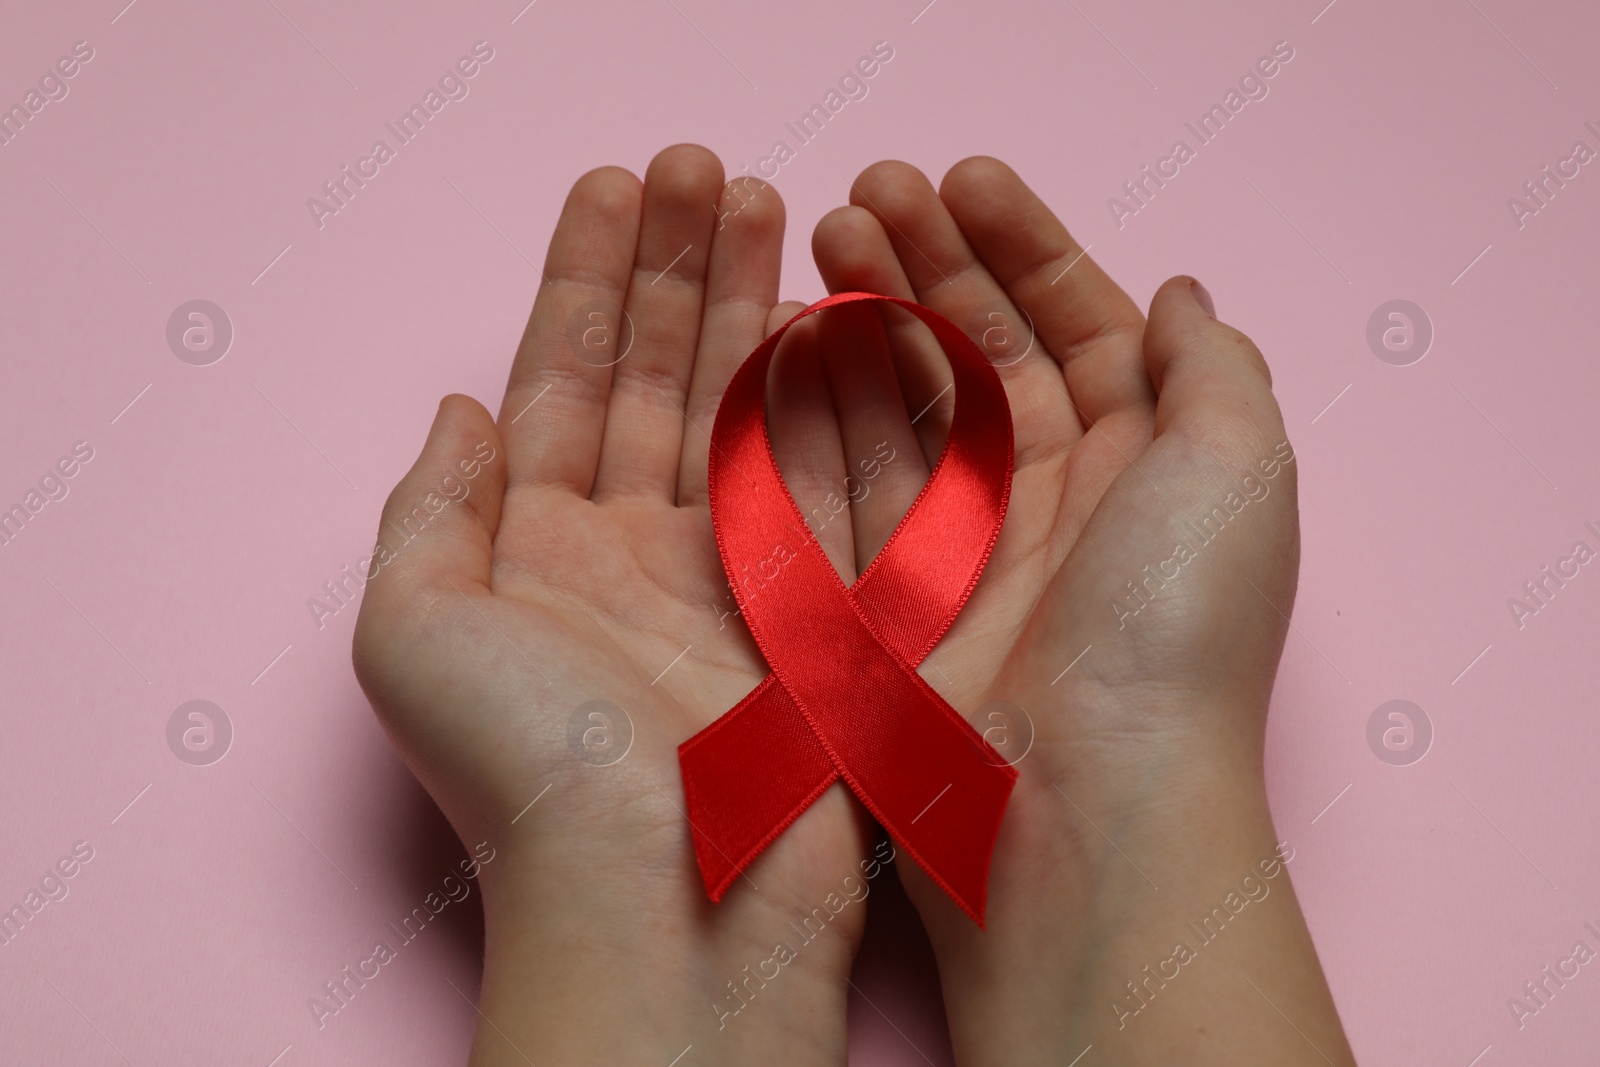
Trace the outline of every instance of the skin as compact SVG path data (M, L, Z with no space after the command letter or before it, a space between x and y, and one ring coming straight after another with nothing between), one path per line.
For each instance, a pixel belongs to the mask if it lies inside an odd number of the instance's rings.
M485 441L494 456L368 584L354 642L356 673L398 749L467 843L490 842L497 858L483 867L487 957L472 1064L668 1063L692 1044L694 1062L844 1063L849 969L869 903L851 903L810 943L787 925L863 874L876 831L842 783L834 786L758 858L719 906L705 899L684 817L675 746L733 706L768 670L729 598L706 501L707 439L724 384L751 348L802 305L777 303L784 208L776 190L750 179L724 186L721 163L703 147L673 146L654 158L642 181L617 167L586 173L568 195L497 421L469 397L445 397L417 463L388 498L381 530L393 530ZM954 166L939 188L901 162L871 166L812 236L816 263L830 291L861 289L915 299L952 319L988 350L1008 390L1018 451L1010 512L982 581L920 673L1012 759L1021 773L993 854L986 932L979 929L907 858L893 864L931 934L959 1063L1068 1062L1093 1043L1096 1063L1354 1063L1295 899L1267 806L1261 765L1265 717L1295 590L1299 551L1294 471L1265 361L1247 338L1213 318L1205 291L1181 276L1158 289L1146 320L1008 166L977 157ZM949 418L948 369L925 331L899 314L860 306L812 316L786 336L769 383L769 426L781 470L803 512L851 494L854 499L814 533L847 583L881 548L935 462ZM568 740L576 708L598 698L622 707L633 729L625 759L595 767ZM1164 561L1249 473L1249 502L1143 603L1125 586ZM780 941L800 949L770 982L735 1000L727 984L758 970ZM1196 954L1140 1000L1125 986L1170 958L1182 938ZM1227 929L1207 944L1187 928L1222 904ZM997 733L977 709L996 699L1022 707ZM893 452L867 481L860 463Z

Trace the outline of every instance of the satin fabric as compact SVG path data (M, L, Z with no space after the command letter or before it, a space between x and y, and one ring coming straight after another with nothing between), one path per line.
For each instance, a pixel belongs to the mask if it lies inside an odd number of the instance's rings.
M758 346L736 372L718 408L709 460L710 503L718 547L743 617L772 672L737 705L679 747L680 761L696 857L710 897L718 901L756 856L840 776L900 846L981 926L993 843L1017 774L915 670L951 625L980 577L1004 521L1015 453L1009 408L999 376L973 342L947 319L911 301L865 293L843 293L807 307ZM954 410L946 445L924 488L872 564L847 589L782 481L767 434L765 397L769 366L782 336L797 320L825 309L868 300L900 306L926 322L945 350L954 378Z

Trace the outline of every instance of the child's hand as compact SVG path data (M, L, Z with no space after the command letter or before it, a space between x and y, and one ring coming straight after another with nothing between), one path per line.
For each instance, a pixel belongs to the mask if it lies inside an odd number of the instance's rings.
M1148 323L1009 167L980 157L956 165L937 192L915 168L892 162L870 167L814 235L814 254L830 291L865 290L915 299L952 319L988 350L1006 385L1016 430L1016 475L1006 525L975 593L921 673L1016 765L1021 775L999 834L989 880L988 931L978 930L913 863L898 865L937 951L958 1060L964 1064L1069 1063L1093 1043L1092 1063L1352 1063L1280 857L1265 799L1261 761L1266 710L1295 592L1298 561L1296 470L1263 358L1246 337L1212 318L1209 298L1187 278L1171 279L1154 296ZM875 415L892 441L918 458L897 468L912 479L858 507L857 524L892 529L935 456L946 399L913 428L910 418L941 391L949 372L920 324L889 325L888 348L905 396L879 390ZM860 563L882 541L856 547Z
M487 926L485 979L474 1064L666 1063L694 1045L692 1063L843 1061L846 978L866 907L852 902L809 944L789 925L861 881L869 825L838 783L759 857L721 906L709 903L696 867L683 805L676 747L752 690L768 671L729 597L707 507L707 438L723 388L745 355L798 306L776 307L784 211L778 192L754 180L724 184L721 163L706 149L680 145L659 154L642 182L624 170L603 167L576 182L561 216L497 423L473 399L446 397L419 460L388 500L379 535L394 550L366 591L354 642L357 672L388 732L466 843L489 842L496 858L483 868ZM820 371L794 361L771 417L780 453L821 479L844 466ZM627 714L591 719L579 705L607 700ZM849 549L830 534L835 559L854 577ZM780 941L796 958L773 961Z

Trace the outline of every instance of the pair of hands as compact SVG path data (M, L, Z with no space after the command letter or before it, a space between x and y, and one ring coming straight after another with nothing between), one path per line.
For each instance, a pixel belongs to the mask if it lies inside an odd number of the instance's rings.
M776 189L749 178L731 182L707 149L675 145L653 159L643 181L619 167L586 173L568 194L497 420L471 398L445 397L418 461L388 498L381 527L394 549L366 590L354 641L355 669L388 733L465 842L491 841L498 858L483 870L487 950L473 1064L843 1062L848 976L868 904L850 903L808 942L798 925L874 856L876 827L840 781L767 848L719 906L705 898L684 814L676 747L739 701L768 671L728 592L706 502L709 434L724 386L749 351L804 304L778 302L784 207ZM998 698L1022 707L1031 742L993 854L986 931L978 929L908 858L894 864L935 945L957 1059L964 1065L1035 1063L1146 1063L1353 1063L1283 865L1293 848L1273 834L1261 770L1265 718L1299 567L1294 465L1264 359L1246 337L1216 320L1204 288L1181 276L1156 291L1147 320L1012 170L992 158L957 163L938 189L910 165L874 164L813 233L814 259L829 291L861 290L917 300L952 320L988 351L1004 382L1014 421L1016 468L1007 522L975 593L920 673L964 715ZM769 428L781 469L802 512L839 513L812 529L847 585L882 547L936 462L949 417L948 369L926 329L907 316L858 305L810 316L786 335L769 384ZM625 708L633 735L626 757L605 767L580 759L568 741L576 708L598 698ZM467 495L435 512L423 504L448 478ZM426 527L403 545L390 535L422 506ZM794 950L773 979L769 963L780 943Z

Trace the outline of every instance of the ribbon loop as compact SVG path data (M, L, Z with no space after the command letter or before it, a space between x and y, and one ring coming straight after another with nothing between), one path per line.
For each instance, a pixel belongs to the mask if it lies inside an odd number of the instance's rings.
M1009 407L998 375L970 339L946 319L908 300L845 292L809 306L764 341L737 370L720 404L713 432L709 471L711 509L719 550L741 612L772 672L728 713L680 746L680 760L698 864L712 899L719 900L742 870L840 776L891 835L974 920L982 925L990 854L1017 773L915 671L966 603L998 538L1009 496L1014 456ZM779 474L766 429L765 394L768 370L782 335L799 319L827 308L862 301L879 301L905 308L928 325L945 350L954 377L955 405L946 445L926 484L874 562L847 589L813 535Z

